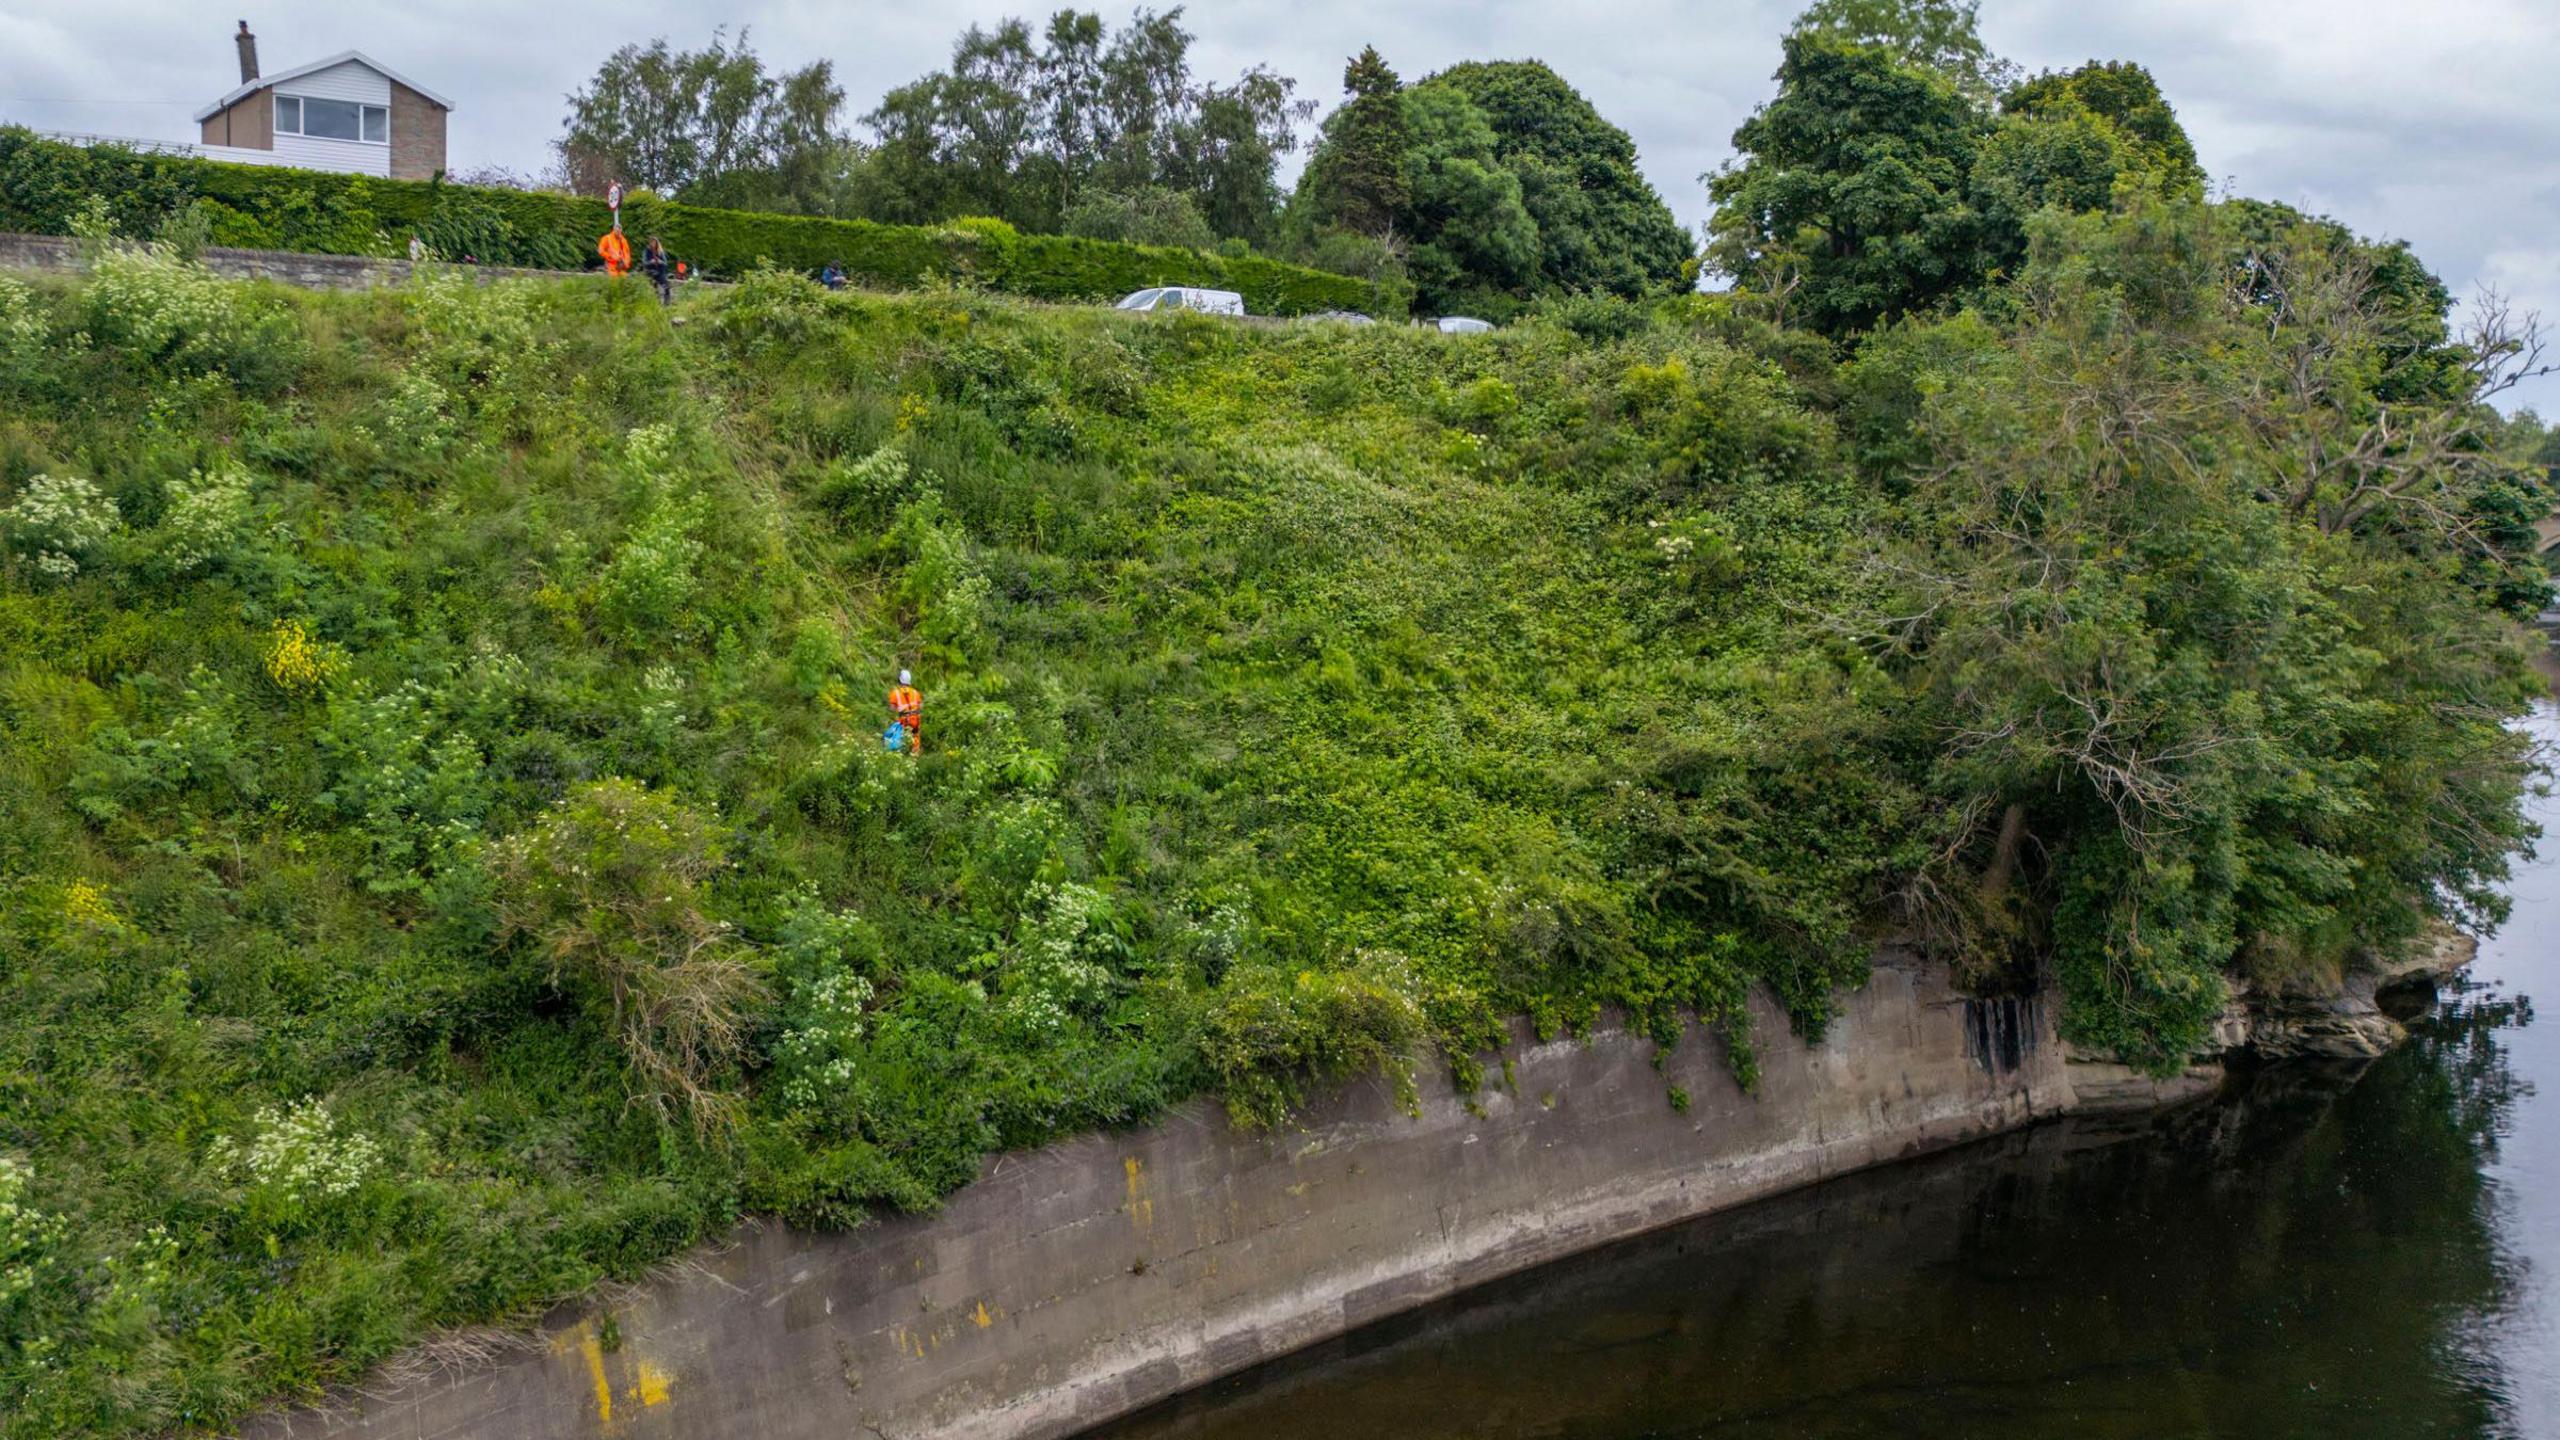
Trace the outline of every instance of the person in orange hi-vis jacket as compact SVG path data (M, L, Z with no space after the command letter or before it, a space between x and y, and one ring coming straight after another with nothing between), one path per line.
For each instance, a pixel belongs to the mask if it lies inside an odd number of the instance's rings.
M920 693L912 684L911 672L901 668L896 684L888 691L888 703L895 719L905 732L908 753L920 753L921 745L920 719L922 702Z
M628 272L632 263L632 250L624 233L617 227L599 239L597 248L599 255L603 258L608 275L618 277Z

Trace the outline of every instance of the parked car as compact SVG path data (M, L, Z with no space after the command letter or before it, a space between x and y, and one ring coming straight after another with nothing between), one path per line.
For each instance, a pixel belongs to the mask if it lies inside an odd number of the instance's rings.
M1237 292L1186 287L1159 287L1137 291L1121 299L1114 308L1125 311L1157 311L1187 309L1209 314L1241 317L1248 314L1242 296Z
M1337 323L1353 326L1366 326L1376 323L1374 318L1362 313L1342 310L1329 310L1306 317L1314 321Z
M1496 328L1493 323L1479 318L1460 316L1443 316L1436 322L1439 332L1446 334L1470 334L1491 332Z

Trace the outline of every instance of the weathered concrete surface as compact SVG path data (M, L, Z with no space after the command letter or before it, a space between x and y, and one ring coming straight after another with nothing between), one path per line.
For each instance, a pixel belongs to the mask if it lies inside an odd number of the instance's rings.
M207 246L200 262L215 274L235 279L263 279L310 289L363 289L405 282L412 268L408 262L364 257ZM60 237L0 231L0 268L74 272L82 267L76 241ZM484 282L504 278L558 279L579 273L491 266L458 266L450 268Z
M2069 1096L2047 1006L2012 1001L1997 1015L1952 993L1939 973L1889 955L1818 1046L1801 1043L1765 998L1753 1006L1763 1074L1756 1097L1738 1090L1719 1046L1694 1037L1654 1068L1655 1046L1621 1030L1541 1044L1523 1033L1509 1051L1514 1081L1470 1098L1427 1081L1418 1117L1399 1111L1385 1083L1356 1085L1283 1134L1241 1133L1204 1103L1137 1134L1085 1137L996 1161L939 1212L830 1236L756 1225L612 1310L553 1329L543 1347L486 1368L356 1400L348 1411L269 1417L251 1434L496 1440L591 1436L702 1440L1061 1436L1388 1314L1598 1244L1857 1168L2019 1125L2066 1108Z

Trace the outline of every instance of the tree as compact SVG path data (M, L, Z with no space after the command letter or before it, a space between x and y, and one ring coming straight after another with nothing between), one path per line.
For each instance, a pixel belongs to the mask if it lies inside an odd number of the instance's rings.
M1664 292L1680 284L1684 265L1692 254L1691 240L1639 170L1634 142L1545 64L1525 61L1464 63L1421 82L1416 91L1448 91L1464 96L1484 117L1494 137L1501 164L1520 179L1524 206L1536 228L1539 247L1531 294L1604 290L1631 297Z
M1460 305L1505 311L1540 295L1604 291L1637 298L1679 285L1690 254L1688 238L1637 169L1634 143L1546 66L1532 62L1461 65L1398 92L1394 74L1371 49L1352 62L1344 77L1352 98L1330 117L1289 212L1289 238L1300 255L1311 255L1333 235L1352 232L1389 247L1404 244L1421 303L1432 309ZM1383 158L1400 144L1402 160L1396 180L1385 178Z
M1974 104L1987 107L2015 78L2015 66L1991 53L1979 36L1977 21L1978 0L1818 0L1797 19L1792 34L1825 35L1853 44L1883 48L1903 64L1944 74Z
M1056 231L1088 191L1131 196L1156 188L1180 191L1219 236L1264 239L1277 212L1276 170L1311 107L1292 99L1294 81L1257 66L1228 86L1194 80L1189 68L1190 34L1175 11L1137 13L1115 34L1092 14L1061 10L1038 36L1020 19L963 33L949 67L891 91L865 119L879 135L863 194L869 218L916 223L984 213L1032 230Z
M2124 147L2126 166L2151 176L2166 193L2200 193L2205 177L2191 140L2151 74L2137 63L2092 61L2073 71L2041 75L2018 84L2002 98L2003 113L2019 117L2092 116Z
M1065 216L1061 229L1066 234L1120 242L1204 249L1215 245L1215 237L1188 194L1158 186L1129 193L1087 190Z
M1925 307L1976 282L1984 271L1982 226L1970 193L1975 158L1991 122L1944 73L1899 62L1888 50L1802 30L1784 39L1779 94L1742 125L1733 138L1742 159L1707 178L1716 209L1710 223L1709 261L1744 289L1783 301L1785 314L1824 334L1843 336Z
M1369 237L1387 236L1406 224L1412 197L1404 163L1410 139L1401 98L1402 83L1372 45L1347 62L1343 82L1348 101L1327 119L1319 148L1301 182L1306 225L1315 230L1341 229Z
M662 36L645 46L626 45L607 59L587 86L570 95L564 135L556 143L565 177L584 194L616 181L677 196L704 184L718 187L726 203L755 203L757 208L814 209L833 155L843 144L836 121L844 96L825 60L785 74L769 75L742 29L732 47L718 30L703 51L675 52Z
M1498 140L1482 112L1453 88L1417 88L1402 97L1408 140L1405 174L1414 239L1407 261L1422 304L1431 309L1455 309L1462 301L1526 291L1538 275L1539 231L1525 204L1519 177L1502 163Z
M2040 214L2004 334L1969 315L1877 335L1852 368L1920 361L1922 457L1907 497L1879 526L1860 630L1903 684L1909 753L1924 756L1928 844L1904 891L1905 921L1947 951L1994 970L2050 961L2062 984L2066 1035L2164 1070L2183 1064L2221 1008L2228 966L2269 976L2419 944L2425 917L2494 924L2509 858L2531 833L2518 804L2530 757L2503 720L2538 688L2498 577L2528 577L2531 553L2479 518L2516 480L2482 403L2531 364L2531 338L2492 322L2450 351L2469 359L2459 388L2386 399L2403 319L2360 256L2307 225L2258 241L2247 215L2195 201L2139 197L2114 214Z

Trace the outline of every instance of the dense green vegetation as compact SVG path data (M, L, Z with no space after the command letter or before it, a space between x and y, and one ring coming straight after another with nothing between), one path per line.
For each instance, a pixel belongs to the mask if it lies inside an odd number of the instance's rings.
M1294 193L1279 185L1279 169L1317 108L1289 78L1257 65L1227 85L1195 77L1180 8L1137 12L1115 32L1094 13L1062 9L1038 26L1016 18L962 32L947 66L894 89L863 117L867 140L842 132L836 119L844 98L826 62L769 75L744 38L685 52L660 41L622 47L571 100L555 183L592 196L619 176L690 202L915 225L994 217L1020 230L1283 258L1375 282L1384 301L1353 308L1398 310L1409 285L1426 309L1508 319L1534 300L1581 295L1661 296L1692 279L1690 239L1637 168L1634 142L1552 69L1536 61L1461 64L1407 87L1373 46L1347 62L1344 104L1325 121Z
M1637 169L1634 143L1547 66L1536 62L1467 63L1407 88L1372 48L1345 68L1346 103L1329 117L1282 226L1292 252L1347 273L1409 275L1422 310L1508 319L1537 297L1587 295L1633 298L1669 294L1689 276L1690 240Z
M416 233L445 260L558 268L595 264L595 243L612 222L602 200L564 194L372 178L145 154L111 146L83 148L45 140L22 128L0 127L0 228L62 235L94 200L130 233L151 234L183 211L196 238L216 244L340 254L405 254L406 237ZM634 235L662 234L674 254L711 275L728 279L771 264L815 274L832 261L862 284L895 289L943 283L1051 300L1107 300L1153 285L1194 284L1238 290L1256 314L1292 315L1342 309L1400 315L1403 292L1393 284L1313 270L1251 253L1233 255L1058 235L1023 234L1001 221L966 221L944 228L695 207L640 194L625 205L625 225Z
M2531 763L2506 722L2536 690L2523 624L2551 588L2530 547L2560 445L2486 406L2531 352L2495 312L2453 336L2442 287L2409 255L2273 205L2205 201L2173 116L2139 70L2099 65L1998 90L1980 49L1880 2L1840 0L1789 42L1780 95L1747 128L1717 233L1751 254L1728 295L1550 297L1498 336L1112 315L941 287L903 296L835 295L774 269L666 314L635 284L474 284L451 272L364 296L233 285L106 230L202 238L201 172L96 152L87 171L0 134L0 202L82 217L89 275L0 285L0 1415L11 1438L212 1426L267 1397L340 1380L429 1328L525 1314L757 1211L826 1224L936 1200L998 1148L1140 1119L1204 1092L1252 1125L1341 1074L1444 1064L1472 1084L1507 1017L1569 1030L1614 1005L1666 1045L1699 1020L1752 1083L1751 985L1812 1034L1882 940L1921 946L1983 992L2052 986L2072 1041L2173 1070L2201 1043L2231 976L2333 971L2415 943L2435 921L2495 922ZM1410 89L1364 56L1320 186L1345 215L1417 205L1468 176L1587 236L1603 218L1533 205L1495 117L1563 100L1534 67L1467 67ZM885 689L903 666L927 694L921 754L887 751ZM1907 186L1837 184L1858 163Z

